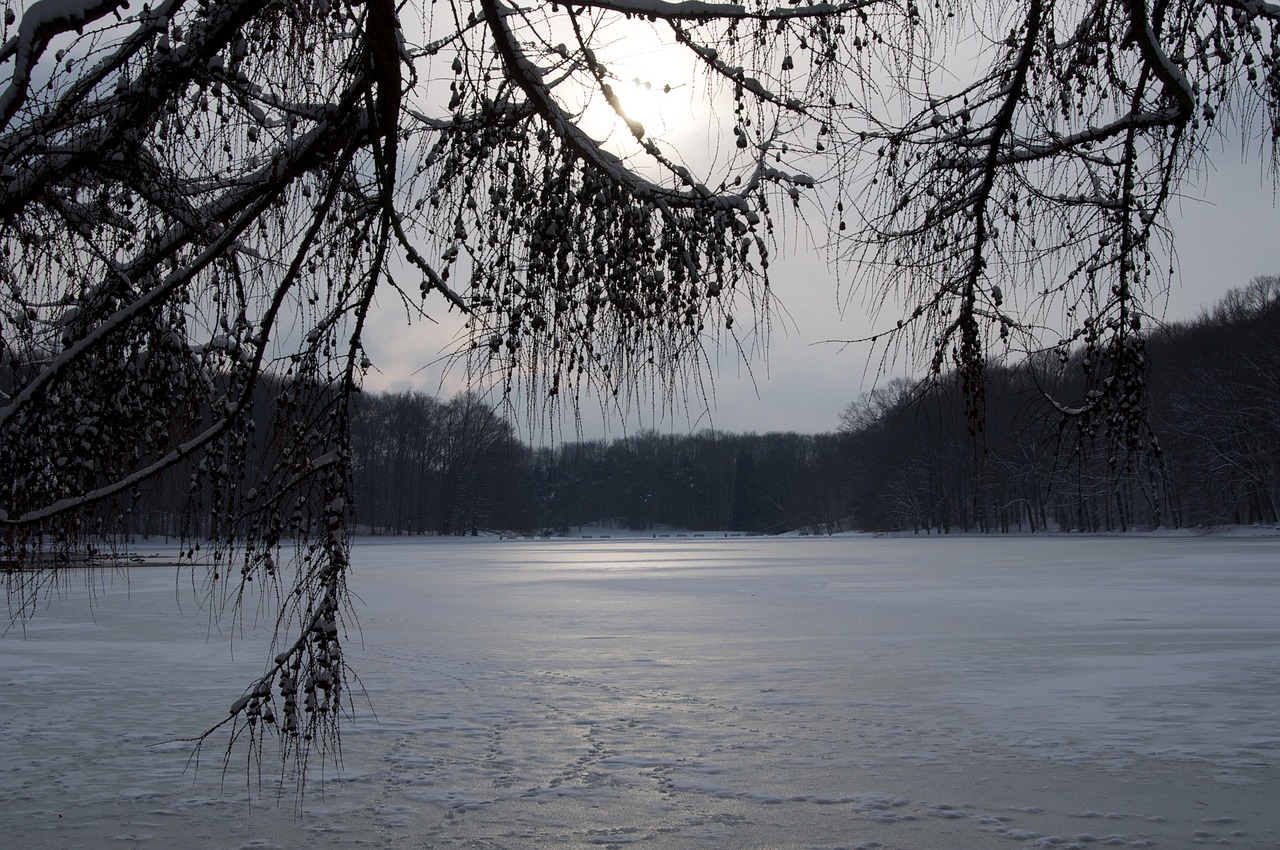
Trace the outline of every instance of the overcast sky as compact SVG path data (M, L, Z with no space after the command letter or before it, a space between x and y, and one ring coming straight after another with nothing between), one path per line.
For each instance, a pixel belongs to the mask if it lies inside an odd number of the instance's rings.
M711 373L715 404L710 410L664 411L640 410L628 421L584 409L581 427L585 437L621 436L644 426L665 432L686 433L713 427L727 431L793 431L811 433L835 430L842 407L873 387L880 374L878 353L867 344L823 345L822 340L862 338L873 330L858 298L841 300L835 274L820 248L783 246L771 270L774 289L788 313L775 315L767 357L755 356L747 370L736 354L711 352L718 365ZM1216 171L1184 191L1185 199L1173 205L1180 276L1164 303L1152 306L1170 322L1189 318L1257 275L1280 274L1280 219L1268 181L1257 158L1243 163L1238 150L1222 150L1215 158ZM376 369L365 383L372 390L412 388L446 398L466 387L466 377L459 372L443 373L438 363L461 324L456 314L444 314L442 301L431 301L442 324L436 326L420 321L408 327L402 310L385 298L365 340ZM893 364L892 374L920 374L920 364ZM571 420L556 427L572 438ZM881 326L897 317L885 314Z
M860 338L891 325L898 315L887 311L873 327L860 296L838 291L837 277L821 247L795 244L809 239L792 232L771 261L772 286L787 313L774 316L767 356L755 355L748 369L735 353L712 351L714 403L710 410L639 411L627 422L585 409L581 425L585 437L619 436L644 426L681 434L712 427L727 431L794 431L810 433L836 430L840 411L883 377L880 352L865 343L845 346L822 344L822 340ZM1184 200L1172 203L1180 276L1165 300L1150 306L1170 322L1188 318L1258 275L1280 273L1280 215L1257 153L1243 163L1238 141L1226 143L1213 157L1216 169L1197 184L1183 187ZM633 71L647 82L645 91L675 90L653 102L641 89L622 86L615 92L641 121L711 186L722 161L725 103L707 101L713 90L701 85L689 54L638 38L625 23L624 37L605 48L611 68L625 80ZM442 300L432 299L441 326L419 322L406 329L403 309L382 309L366 337L366 347L379 372L371 373L366 385L374 389L416 389L446 398L467 386L464 374L443 374L436 364L458 332L461 319L444 313ZM583 131L611 145L610 132L631 143L630 132L588 108ZM968 61L978 74L987 61L962 39L949 55L948 76ZM890 363L890 375L923 373L922 363ZM735 311L739 330L746 318Z
M774 285L790 315L775 318L767 359L758 356L751 364L755 383L735 355L722 354L713 375L715 409L673 413L642 411L630 423L613 418L606 421L594 410L585 410L581 426L586 437L619 436L649 425L665 432L685 433L713 426L726 431L795 431L808 433L835 430L842 407L873 386L878 374L870 345L821 345L821 340L855 338L867 333L870 325L856 302L841 314L835 278L820 250L792 251L773 267ZM1175 206L1181 280L1169 294L1164 316L1170 321L1185 319L1217 301L1227 290L1244 285L1255 276L1280 273L1280 217L1257 160L1241 164L1238 153L1224 152L1218 158L1218 171L1186 191L1188 198ZM369 376L370 389L415 389L446 397L465 387L464 375L442 375L440 367L427 366L438 360L457 328L456 315L437 327L421 322L406 327L402 311L383 310L366 342L379 372ZM906 364L898 365L897 373L907 372Z

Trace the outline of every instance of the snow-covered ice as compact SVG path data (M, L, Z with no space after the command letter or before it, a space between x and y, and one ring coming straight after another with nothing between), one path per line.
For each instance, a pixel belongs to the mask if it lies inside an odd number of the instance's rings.
M361 541L355 549L359 628L347 652L371 699L344 728L344 770L316 776L296 818L291 797L260 799L239 754L224 778L219 745L207 750L198 772L187 767L188 745L177 741L220 719L266 656L252 622L214 624L173 569L146 568L96 579L93 594L73 579L38 616L0 641L0 844L7 848L134 847L240 848L435 847L911 848L1280 847L1280 539L1218 538L851 538L506 541Z

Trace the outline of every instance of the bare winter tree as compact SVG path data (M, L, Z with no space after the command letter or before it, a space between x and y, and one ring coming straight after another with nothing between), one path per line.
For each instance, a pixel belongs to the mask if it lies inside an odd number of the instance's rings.
M235 737L281 735L286 753L305 758L317 742L332 746L346 691L342 644L350 504L349 403L370 363L360 341L375 293L400 299L410 313L449 308L467 313L469 367L556 397L589 386L624 398L647 379L656 398L683 391L683 377L696 374L706 329L731 327L734 300L759 308L766 302L772 193L796 196L815 182L790 160L805 153L800 137L829 110L844 71L836 64L859 4L801 6L613 2L572 6L487 0L398 7L391 2L175 0L137 7L124 0L43 0L7 10L1 59L8 76L0 95L1 277L0 512L10 604L21 615L45 581L110 543L120 515L152 480L174 469L186 470L214 589L234 601L251 587L273 587L282 603L274 655L224 716ZM724 140L692 159L627 111L625 53L648 41L684 57L686 78L656 84L659 92L725 115ZM255 394L268 370L282 380L269 423L255 409ZM652 91L656 66L629 72ZM803 43L812 59L781 60Z
M1143 301L1169 261L1163 210L1224 124L1274 140L1280 57L1274 26L1280 7L1252 0L1027 0L1013 5L871 0L778 2L458 0L397 5L390 0L170 0L132 7L128 0L44 0L6 5L0 98L0 509L11 604L21 612L45 579L111 540L117 513L166 470L188 469L200 537L211 542L212 579L233 600L253 581L281 589L276 653L223 721L255 742L279 733L288 756L334 740L346 688L341 642L349 558L349 402L370 365L361 338L376 292L413 313L454 308L468 315L467 367L534 398L573 398L587 386L606 396L676 400L697 383L706 339L733 339L735 309L765 316L774 230L791 208L828 214L851 274L877 297L906 304L902 329L937 370L954 361L979 411L984 359L1007 337L1032 346L1040 318L1060 307L1069 325L1061 348L1083 342L1092 388L1064 411L1135 441L1143 398ZM632 94L643 89L698 110L702 145L686 146L687 128L645 125ZM255 391L268 370L284 380L269 423L255 416Z
M1280 5L1250 0L1026 0L1016 4L904 4L909 38L861 45L879 66L855 108L839 111L835 138L844 157L860 162L839 209L854 222L842 255L867 298L905 308L891 336L931 362L934 374L953 367L959 373L975 424L981 422L984 368L995 341L1024 352L1056 351L1064 367L1077 352L1087 387L1082 398L1053 401L1089 435L1106 434L1114 457L1145 447L1146 364L1142 331L1175 270L1167 216L1168 205L1222 143L1254 149L1274 167L1280 124Z

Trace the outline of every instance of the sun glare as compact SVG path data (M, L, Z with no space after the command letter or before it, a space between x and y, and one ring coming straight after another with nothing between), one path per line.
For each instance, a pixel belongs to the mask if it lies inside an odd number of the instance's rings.
M591 91L581 118L581 127L591 136L609 144L619 153L630 153L635 151L635 129L642 129L644 138L675 144L675 139L703 127L699 112L705 113L708 104L697 82L687 52L670 46L647 46L643 50L619 51L605 63L609 73L608 85L614 106L599 86Z

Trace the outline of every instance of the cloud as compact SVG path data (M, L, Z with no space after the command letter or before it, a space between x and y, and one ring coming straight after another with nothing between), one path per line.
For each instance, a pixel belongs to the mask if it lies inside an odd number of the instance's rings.
M863 294L843 292L821 249L804 246L791 248L791 256L778 256L772 269L773 288L782 308L773 314L764 351L751 351L746 361L726 343L709 350L710 366L707 405L697 387L688 388L688 403L670 411L639 406L624 418L611 409L601 414L599 401L588 399L581 412L581 433L588 438L627 433L646 427L681 434L713 426L719 430L824 432L837 428L839 410L880 381L899 374L920 374L925 365L889 360L889 374L879 371L883 351L866 343L824 344L823 340L850 340L866 336L878 328L865 310ZM1278 221L1269 182L1259 165L1225 153L1218 156L1217 168L1185 188L1182 199L1171 206L1178 261L1174 287L1151 308L1169 321L1186 320L1257 275L1280 273L1280 239L1275 238ZM473 386L460 364L449 365L448 355L459 340L463 319L438 299L428 304L436 321L408 320L403 304L387 295L380 300L369 322L365 343L376 368L365 383L370 390L417 390L446 398ZM573 438L579 424L567 410L553 429L560 436ZM524 422L522 430L538 436L549 424ZM886 312L878 324L881 330L897 316ZM792 233L792 242L806 241L802 230Z

